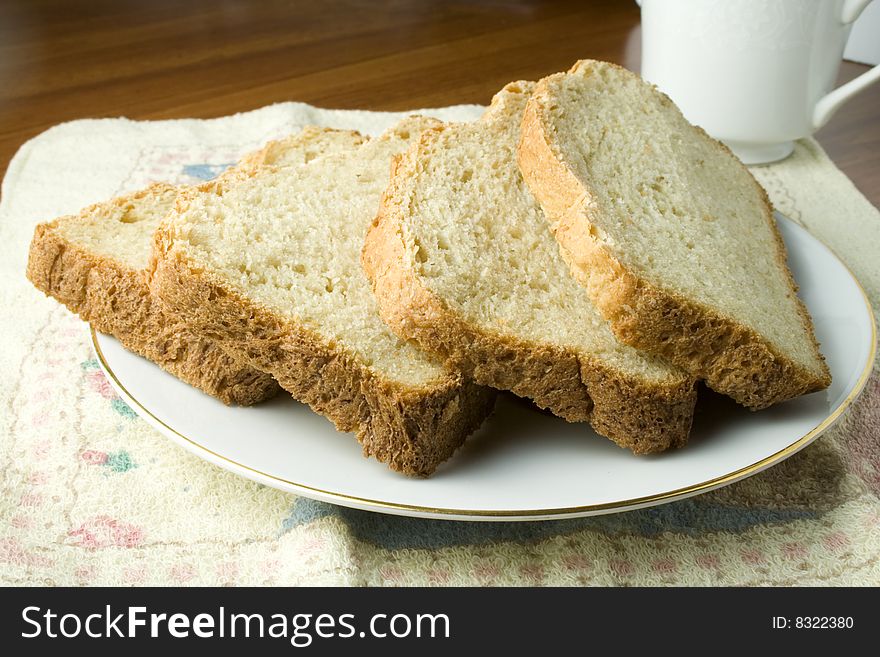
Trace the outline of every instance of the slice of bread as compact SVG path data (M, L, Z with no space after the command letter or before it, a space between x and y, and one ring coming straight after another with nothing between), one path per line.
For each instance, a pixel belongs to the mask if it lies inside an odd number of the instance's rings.
M396 163L391 182L365 244L362 262L373 284L383 318L401 337L413 339L480 383L516 392L569 421L589 421L596 431L637 453L655 452L686 443L696 397L693 380L681 371L618 342L584 291L570 275L539 206L526 189L515 160L520 124L533 82L515 82L500 91L481 120L468 124L452 124L428 130Z
M149 188L86 208L77 215L67 216L37 226L30 248L27 276L37 288L61 302L101 332L115 336L126 348L154 362L173 375L228 404L250 405L275 395L277 386L272 377L223 352L214 342L198 337L174 314L165 313L150 293L146 271L150 254L153 231L173 205L178 189L168 184L154 184Z
M404 149L419 130L435 122L411 117L377 138L301 165L285 165L285 144L270 144L264 160L276 163L251 168L181 195L172 213L157 232L152 287L165 304L197 327L205 337L213 339L257 368L272 373L285 390L334 422L340 431L355 431L366 456L372 456L407 475L426 476L451 455L490 412L495 393L472 383L434 361L415 346L397 338L379 319L376 303L359 260L363 240L388 180L391 157Z
M799 299L766 193L737 159L725 147L688 122L666 96L634 74L613 64L584 60L567 72L544 78L537 86L524 115L518 160L525 180L544 210L574 276L584 286L621 341L663 357L749 408L756 409L829 386L831 375L819 351L809 314Z

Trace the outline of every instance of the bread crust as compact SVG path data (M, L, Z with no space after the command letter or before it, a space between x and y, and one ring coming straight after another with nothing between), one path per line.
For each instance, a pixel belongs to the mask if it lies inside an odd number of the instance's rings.
M251 405L273 396L279 388L272 377L226 354L215 344L196 335L176 316L166 313L151 295L144 270L134 270L110 258L93 253L66 238L57 227L61 219L37 225L31 244L26 275L37 288L56 299L101 332L115 336L126 348L154 362L171 374L228 404ZM155 185L134 194L116 199L110 203L122 205L167 188L162 185ZM83 210L79 216L85 218L100 208L99 204Z
M309 125L286 137L268 142L261 148L245 155L233 166L227 169L214 180L230 181L243 180L253 175L260 167L275 165L292 151L297 152L304 163L328 153L328 147L335 143L337 148L344 147L357 147L369 139L356 131Z
M688 380L675 385L649 387L609 368L589 355L496 332L472 323L451 308L424 285L410 266L413 242L405 233L406 208L401 205L401 187L416 170L420 150L425 144L426 133L409 150L394 161L389 188L383 196L378 214L367 234L361 261L371 281L383 320L402 338L415 340L421 347L446 360L450 368L461 371L479 383L510 391L533 400L540 406L571 422L588 421L601 434L638 454L651 453L685 445L690 428L696 396L694 381Z
M372 456L394 470L410 476L427 477L462 445L468 435L478 428L494 406L495 392L470 382L457 373L448 373L428 386L414 387L377 376L355 355L304 326L240 294L218 277L193 265L175 246L170 230L166 224L156 231L151 287L162 303L182 316L203 335L243 358L256 368L272 373L283 389L333 422L339 431L354 431L366 457ZM190 195L182 194L177 201L178 211L185 211ZM201 192L217 191L223 182L201 186Z
M530 189L542 206L573 275L585 288L620 340L632 346L660 356L706 382L708 386L755 411L778 402L827 387L832 379L822 356L805 305L797 298L798 313L821 366L821 373L811 372L785 356L753 329L698 302L662 288L627 268L608 251L596 233L594 218L599 211L591 191L553 149L545 108L550 84L565 73L560 73L540 81L527 105L523 118L518 154L521 171ZM772 207L764 190L755 182L755 186L763 198L765 219L775 239L777 265L785 272L789 287L796 299L797 287L787 266L785 246L772 215Z

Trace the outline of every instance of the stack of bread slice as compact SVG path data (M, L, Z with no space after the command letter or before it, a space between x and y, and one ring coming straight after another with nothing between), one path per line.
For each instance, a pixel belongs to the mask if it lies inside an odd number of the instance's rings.
M589 421L597 432L638 453L656 452L686 443L695 401L694 381L683 371L619 342L582 287L570 276L542 212L524 184L515 159L520 125L532 83L517 81L498 93L482 119L470 124L448 125L425 131L408 152L398 160L364 250L364 266L372 281L383 319L402 337L415 340L420 346L481 383L520 394L568 421Z
M37 227L27 275L40 288L131 349L227 403L252 404L282 388L359 439L364 453L407 475L427 476L454 453L492 410L496 389L510 391L571 422L589 422L596 432L639 455L686 444L700 380L754 410L828 385L830 378L790 273L765 193L729 151L687 122L666 97L631 73L609 64L584 60L567 73L505 86L481 119L466 125L410 116L375 139L346 131L312 128L264 147L210 183L186 189L159 184Z

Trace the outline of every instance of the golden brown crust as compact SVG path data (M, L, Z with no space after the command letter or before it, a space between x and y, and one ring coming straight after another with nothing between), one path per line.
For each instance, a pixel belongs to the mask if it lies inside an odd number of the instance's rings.
M461 371L479 383L510 391L533 400L540 406L569 421L589 421L597 432L636 453L650 453L681 446L687 441L696 395L693 380L666 386L648 387L610 369L589 355L564 349L556 345L532 342L512 335L502 335L468 321L424 286L409 264L404 224L406 209L402 207L400 187L413 173L423 140L419 140L408 152L394 162L390 184L381 202L379 212L368 233L361 261L373 286L383 320L401 337L415 340L420 346L446 360L450 368Z
M825 388L830 382L830 374L818 349L811 322L803 304L798 302L801 319L812 341L824 372L817 375L784 356L756 331L710 308L659 287L628 270L602 245L595 233L593 217L598 210L590 192L554 151L542 102L546 99L549 84L564 73L540 81L524 113L518 152L520 167L530 189L541 204L574 276L585 287L621 342L660 356L705 381L713 389L754 410L803 394ZM785 271L794 295L796 286L786 264L784 244L775 225L769 200L756 182L765 201L766 217L776 240L778 265Z
M458 373L449 373L421 389L378 377L356 357L337 344L332 344L316 333L241 295L221 280L190 264L183 254L173 248L173 238L165 226L156 231L151 287L164 304L177 312L205 336L245 359L255 367L273 374L281 386L293 396L333 422L340 431L355 431L365 454L385 463L394 470L412 476L427 476L456 451L491 411L496 393L464 379ZM186 198L178 198L179 208L185 209Z
M258 150L246 154L233 166L222 173L214 182L242 180L252 176L261 166L276 165L289 153L296 152L302 162L308 162L328 152L329 139L334 139L338 143L354 148L364 143L368 139L358 132L310 125L295 133L281 139L270 141Z
M97 330L114 336L128 349L154 362L173 375L228 404L250 405L273 396L278 388L272 377L230 357L214 344L193 334L180 319L164 312L150 293L145 271L132 269L111 258L98 255L68 240L56 226L62 219L38 225L31 244L26 276L38 289L55 298L92 325ZM81 213L84 218L99 207L92 205ZM127 203L132 197L117 198L113 203ZM149 188L137 194L152 193Z

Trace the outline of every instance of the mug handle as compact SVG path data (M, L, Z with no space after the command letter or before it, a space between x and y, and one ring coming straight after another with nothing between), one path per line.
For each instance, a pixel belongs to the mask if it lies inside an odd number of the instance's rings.
M844 102L880 79L880 65L877 65L854 79L829 93L819 100L814 109L812 118L813 130L817 130L825 125ZM840 19L841 23L845 25L854 22L871 0L846 0L843 4Z

